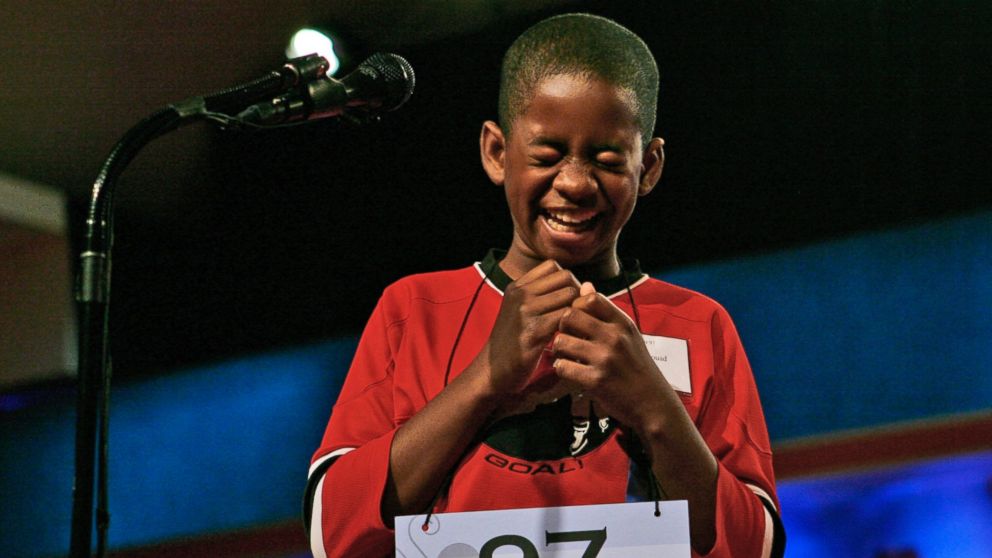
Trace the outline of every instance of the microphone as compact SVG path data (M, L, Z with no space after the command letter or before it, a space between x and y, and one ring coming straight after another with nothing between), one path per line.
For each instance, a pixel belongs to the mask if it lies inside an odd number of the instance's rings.
M338 116L350 109L357 109L367 114L376 114L394 110L406 102L412 94L415 83L414 72L409 62L399 55L388 53L376 53L364 61L352 72L340 80L324 77L311 81L272 100L252 105L237 115L238 119L251 123L265 125Z

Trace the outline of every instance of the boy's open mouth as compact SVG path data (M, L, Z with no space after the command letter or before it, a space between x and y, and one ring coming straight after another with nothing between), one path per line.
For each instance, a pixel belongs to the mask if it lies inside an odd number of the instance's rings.
M581 233L592 229L596 224L599 218L599 213L591 213L582 215L546 210L542 210L541 215L549 228L555 231L569 233Z

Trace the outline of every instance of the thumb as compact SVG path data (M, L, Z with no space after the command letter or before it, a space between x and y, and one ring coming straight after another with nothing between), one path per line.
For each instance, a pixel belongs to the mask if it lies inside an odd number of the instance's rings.
M583 282L580 287L580 296L584 296L590 294L592 294L596 292L595 288L591 282Z

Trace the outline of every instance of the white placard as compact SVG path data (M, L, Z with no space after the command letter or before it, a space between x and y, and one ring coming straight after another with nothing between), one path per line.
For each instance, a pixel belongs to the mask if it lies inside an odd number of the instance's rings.
M690 545L687 501L660 502L661 516L655 516L655 502L540 508L437 514L431 516L428 526L424 531L425 515L396 517L396 557L402 558L485 558L497 556L531 558L590 558L594 557L609 558L690 558Z
M646 346L655 363L673 389L684 393L691 394L692 390L687 340L669 337L642 334Z

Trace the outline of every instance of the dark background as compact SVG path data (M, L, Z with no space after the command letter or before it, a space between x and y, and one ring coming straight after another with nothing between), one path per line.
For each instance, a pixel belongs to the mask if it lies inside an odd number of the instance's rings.
M383 287L405 274L464 266L482 257L488 247L509 245L510 225L501 191L489 183L477 161L480 122L494 117L500 58L512 39L529 25L554 12L589 11L615 18L642 36L655 53L663 80L657 133L666 139L667 166L659 188L642 201L621 239L621 253L638 257L647 271L657 272L691 263L771 251L856 233L935 220L992 206L989 157L991 5L987 3L777 2L753 4L637 2L562 2L536 11L510 8L452 33L392 34L391 2L370 3L378 13L352 24L356 45L340 76L371 52L389 49L405 56L416 70L417 86L411 101L376 125L358 128L332 121L258 133L223 132L201 124L180 130L148 147L120 182L111 321L116 376L135 376L359 332ZM87 190L105 153L128 126L165 104L247 80L278 66L294 20L276 24L252 23L244 41L272 45L267 58L242 56L237 44L226 50L227 66L199 67L186 92L171 90L170 74L189 74L182 64L154 68L157 79L136 90L106 79L93 83L111 106L125 106L110 124L96 117L66 122L65 141L86 145L74 164L58 167L62 144L4 149L0 170L63 187L72 194L73 226L81 225ZM199 57L210 43L183 40L181 33L168 43L140 44L131 48ZM102 16L117 21L112 7Z

